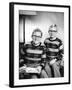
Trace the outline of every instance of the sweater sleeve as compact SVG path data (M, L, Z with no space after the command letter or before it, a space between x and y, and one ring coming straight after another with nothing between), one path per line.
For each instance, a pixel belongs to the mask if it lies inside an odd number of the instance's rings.
M46 49L47 48L43 47L43 51L41 63L42 68L46 67L45 66L46 60Z
M59 50L58 59L61 60L62 60L64 52L64 47L62 41L60 39Z

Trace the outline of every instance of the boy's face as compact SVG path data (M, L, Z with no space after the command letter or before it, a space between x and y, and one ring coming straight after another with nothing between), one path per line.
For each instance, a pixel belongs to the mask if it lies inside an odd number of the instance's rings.
M52 38L56 37L57 31L53 30L49 30L49 34L51 38Z
M32 36L32 39L35 44L39 44L41 41L42 35L41 37L41 32L34 32Z

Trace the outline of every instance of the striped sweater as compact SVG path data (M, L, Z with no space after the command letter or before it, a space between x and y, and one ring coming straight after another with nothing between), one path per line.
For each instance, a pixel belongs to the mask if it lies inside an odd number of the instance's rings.
M48 38L44 41L45 47L46 45L46 50L47 60L51 60L56 58L57 60L61 60L62 59L63 49L63 45L61 40L57 38L54 40L50 40L52 39Z
M38 46L35 46L33 42L32 42L29 44L24 45L23 49L24 55L24 64L25 64L30 67L36 67L42 65L40 66L44 66L44 58L46 58L45 51L45 50L44 46L41 46L41 42Z

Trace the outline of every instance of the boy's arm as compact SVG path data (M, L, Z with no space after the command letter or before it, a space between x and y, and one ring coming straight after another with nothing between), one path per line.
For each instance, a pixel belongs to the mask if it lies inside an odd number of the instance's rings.
M21 49L21 54L24 55L25 55L26 47L26 45L24 45Z
M46 38L44 42L44 45L47 46L48 40L48 38Z
M24 58L25 52L25 45L23 45L20 50L20 62L19 60L20 66L23 66L24 62Z
M44 46L43 51L41 63L41 67L44 68L46 63L46 48Z
M46 61L46 54L42 56L42 59L41 64L42 68L44 68Z
M24 49L25 48L21 48L21 54L24 55L25 54Z
M64 47L62 41L60 41L59 50L59 60L62 60L64 52Z

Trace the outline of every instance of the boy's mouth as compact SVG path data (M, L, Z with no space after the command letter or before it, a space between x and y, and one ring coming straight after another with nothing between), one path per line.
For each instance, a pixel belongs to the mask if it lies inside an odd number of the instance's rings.
M34 42L34 45L39 45L41 43L39 42Z

